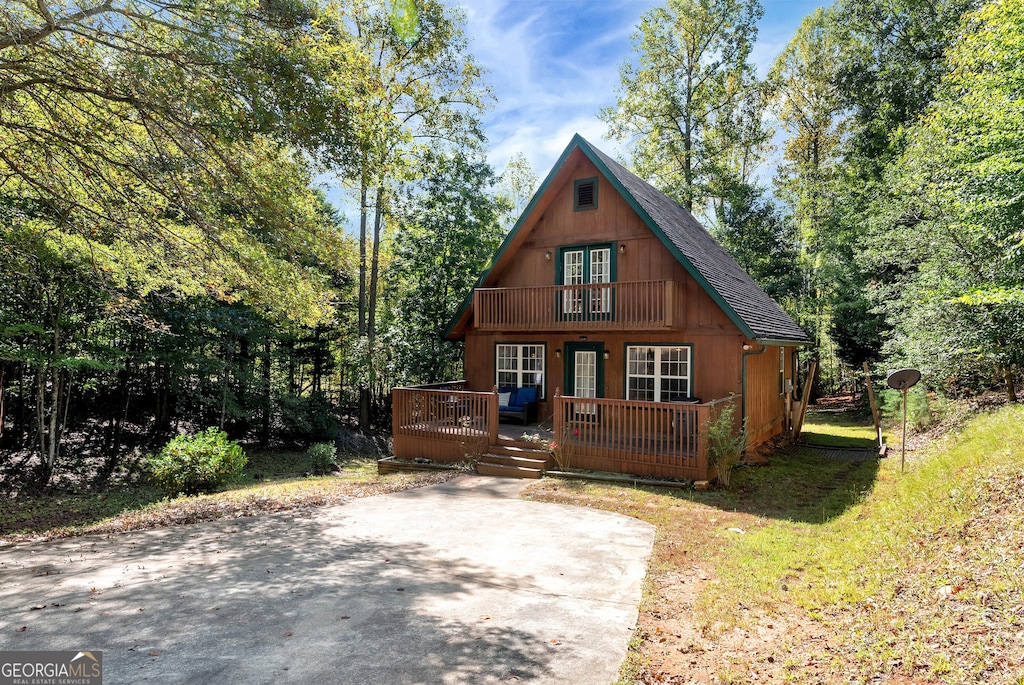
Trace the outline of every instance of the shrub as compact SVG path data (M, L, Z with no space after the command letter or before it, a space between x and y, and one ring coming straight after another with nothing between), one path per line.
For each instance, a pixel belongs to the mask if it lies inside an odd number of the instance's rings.
M148 455L147 460L151 481L168 496L182 494L190 495L213 491L241 472L247 461L241 446L237 442L228 440L226 433L212 427L194 436L180 435L168 442L158 455Z
M334 443L317 443L312 445L308 448L306 453L309 463L311 472L316 475L324 475L331 471L331 466L335 464L336 451Z
M746 438L745 429L736 430L734 417L735 407L734 403L729 403L721 408L713 418L708 420L706 427L708 460L711 466L716 469L718 482L727 489L731 482L731 472L739 462L746 445Z

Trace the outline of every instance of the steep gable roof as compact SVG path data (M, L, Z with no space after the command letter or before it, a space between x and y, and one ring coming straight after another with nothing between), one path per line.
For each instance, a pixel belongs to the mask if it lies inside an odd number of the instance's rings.
M803 344L811 343L806 334L772 298L760 288L746 272L687 210L596 148L577 134L567 147L496 254L491 267L479 279L478 286L485 282L490 272L499 261L532 211L572 152L577 148L587 156L693 278L698 282L747 338L758 341ZM472 300L472 292L449 327L449 333L466 320Z

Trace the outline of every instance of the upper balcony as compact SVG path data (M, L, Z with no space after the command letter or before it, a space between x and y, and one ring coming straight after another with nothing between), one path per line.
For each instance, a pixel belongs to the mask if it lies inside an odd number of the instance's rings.
M475 290L473 303L476 329L487 331L574 331L597 330L671 330L682 326L680 313L684 295L681 284L670 280L507 288L479 288Z

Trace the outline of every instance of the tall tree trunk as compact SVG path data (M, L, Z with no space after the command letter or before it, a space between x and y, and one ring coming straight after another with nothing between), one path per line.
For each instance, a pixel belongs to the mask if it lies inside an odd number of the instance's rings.
M371 272L369 287L368 320L367 335L371 344L375 338L376 331L375 322L378 295L379 261L380 239L383 226L383 200L384 188L378 185L376 195L376 208L373 234Z
M1017 395L1016 391L1012 365L1008 364L1001 365L1002 376L1006 387L1007 397L1010 402L1017 402Z
M365 178L361 181L360 196L360 219L359 250L360 254L359 263L358 306L358 334L360 338L366 336L366 303L367 273L366 253L367 225L367 182Z
M379 262L379 240L382 211L382 186L378 185L372 248L372 272L367 288L366 257L366 196L367 190L365 182L361 189L360 246L360 290L359 313L359 336L366 339L368 350L367 363L372 364L372 345L375 334L375 316ZM362 432L370 429L371 391L367 382L359 386L359 427Z
M0 439L2 439L4 431L4 387L6 364L0 363Z
M262 394L262 422L260 436L260 444L264 446L269 445L270 435L271 409L271 342L269 336L264 340L264 346L262 366L262 386L261 390Z

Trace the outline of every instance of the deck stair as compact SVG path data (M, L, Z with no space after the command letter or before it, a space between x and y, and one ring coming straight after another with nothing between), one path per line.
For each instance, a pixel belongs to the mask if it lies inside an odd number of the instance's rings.
M540 479L548 466L551 456L547 450L538 448L535 444L500 439L499 444L493 444L488 447L488 452L482 456L476 466L477 473L484 475Z

